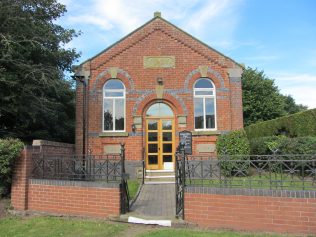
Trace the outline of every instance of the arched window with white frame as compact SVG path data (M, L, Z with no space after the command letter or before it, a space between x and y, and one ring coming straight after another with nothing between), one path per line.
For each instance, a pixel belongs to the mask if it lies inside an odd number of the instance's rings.
M195 82L194 87L194 126L195 130L216 130L216 102L215 87L213 83L210 79L204 78L200 78Z
M116 79L110 79L104 84L103 91L103 132L125 132L125 86L120 80Z

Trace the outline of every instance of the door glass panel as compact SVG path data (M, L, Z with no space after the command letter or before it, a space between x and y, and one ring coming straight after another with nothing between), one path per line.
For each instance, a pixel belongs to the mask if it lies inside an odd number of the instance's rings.
M168 120L163 120L162 123L162 129L165 130L172 130L172 121Z
M158 144L148 144L148 153L157 153L158 151Z
M156 121L149 121L148 124L148 130L157 130L158 126L158 122Z
M158 139L157 132L148 132L148 141L158 141Z
M163 132L163 141L172 141L172 132Z
M154 164L158 164L158 156L156 155L149 155L148 158L148 164L153 165Z
M163 155L163 162L172 162L172 155Z
M163 153L172 153L172 144L163 144Z

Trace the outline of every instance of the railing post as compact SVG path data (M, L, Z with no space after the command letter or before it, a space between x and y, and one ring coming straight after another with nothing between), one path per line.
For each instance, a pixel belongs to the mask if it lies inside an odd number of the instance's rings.
M182 217L183 221L185 217L184 208L184 202L185 188L186 184L185 175L186 177L185 172L185 156L186 156L184 147L185 145L182 141L180 144L180 152L182 160L181 164L182 176L182 196L181 194L182 198Z
M123 173L125 173L125 143L121 143L121 175L122 179L124 178L123 175L124 177Z
M125 168L125 144L123 143L121 143L121 182L120 186L121 196L121 213L124 214L129 211L129 198L128 187L126 179Z

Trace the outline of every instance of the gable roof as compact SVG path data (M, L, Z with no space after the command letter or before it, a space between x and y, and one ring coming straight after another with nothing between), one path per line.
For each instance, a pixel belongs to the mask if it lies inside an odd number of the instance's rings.
M188 33L183 30L170 22L161 17L160 14L157 14L155 13L154 17L150 20L141 26L137 28L133 31L114 43L103 50L97 54L86 60L79 65L80 66L96 58L107 51L114 47L121 42L122 42L129 37L152 23L158 19L161 20L168 25L169 25L174 28L188 36L202 45L207 47L208 48L213 51L232 62L240 67L244 67L242 65L234 60L215 49L211 47L205 43Z

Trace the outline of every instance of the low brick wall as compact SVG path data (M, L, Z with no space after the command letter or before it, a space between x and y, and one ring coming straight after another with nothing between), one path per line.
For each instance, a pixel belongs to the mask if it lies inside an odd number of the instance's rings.
M316 233L316 191L296 191L264 190L228 189L223 189L196 187L187 187L185 191L185 220L199 225L204 227L232 229L237 230L272 232L315 235Z
M14 209L18 211L36 211L56 214L85 216L105 218L111 216L118 216L120 213L120 192L119 183L92 182L80 181L47 180L41 179L31 179L33 166L32 161L32 157L38 155L40 150L46 154L70 154L73 149L73 145L50 142L46 141L32 146L26 146L22 152L20 157L16 161L13 177L11 197L11 203ZM46 148L42 146L47 146Z
M120 193L119 184L99 183L94 182L72 181L46 180L31 179L29 181L28 210L52 213L56 214L75 215L105 218L111 216L116 216L120 215Z

